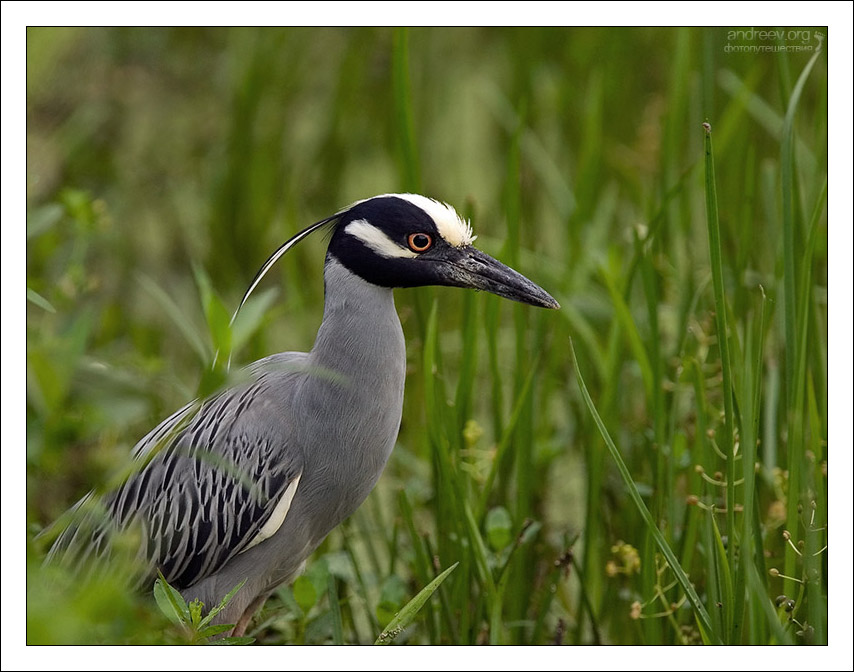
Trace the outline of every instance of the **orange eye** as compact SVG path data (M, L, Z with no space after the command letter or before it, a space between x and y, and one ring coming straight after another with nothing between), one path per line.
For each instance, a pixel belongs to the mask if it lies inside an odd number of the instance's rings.
M419 253L427 251L432 246L433 242L432 238L429 234L423 233L416 233L408 235L408 244L411 250Z

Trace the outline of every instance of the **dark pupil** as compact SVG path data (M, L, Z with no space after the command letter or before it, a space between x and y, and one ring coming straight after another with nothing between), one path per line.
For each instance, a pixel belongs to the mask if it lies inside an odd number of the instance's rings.
M416 248L422 248L426 247L429 243L429 238L425 235L419 234L413 237L413 243Z

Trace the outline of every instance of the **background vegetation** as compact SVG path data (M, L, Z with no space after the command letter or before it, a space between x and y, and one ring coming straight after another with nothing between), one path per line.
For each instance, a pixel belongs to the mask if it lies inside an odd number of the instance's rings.
M158 612L152 594L131 594L110 574L86 582L40 567L45 547L34 535L92 487L106 487L137 439L166 415L218 382L208 374L216 347L223 345L222 317L232 311L260 263L289 235L357 199L393 191L416 191L450 202L472 219L479 245L538 282L562 303L561 311L541 311L472 292L444 289L397 290L397 304L408 342L408 380L400 441L378 488L356 514L329 537L295 585L280 589L248 632L260 643L372 643L400 608L443 571L459 563L394 643L824 643L827 637L827 65L821 28L769 41L730 36L727 29L29 29L27 35L27 627L29 643L181 642L181 631ZM233 358L241 365L275 351L310 348L321 317L323 241L319 236L291 252L265 282ZM738 52L732 46L810 46L810 51Z

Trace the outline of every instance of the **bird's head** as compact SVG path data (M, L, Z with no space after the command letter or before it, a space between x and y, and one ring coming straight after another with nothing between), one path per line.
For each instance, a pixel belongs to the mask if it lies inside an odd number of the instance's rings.
M517 272L474 247L474 237L470 224L463 220L451 206L423 196L412 194L388 194L358 202L342 212L329 245L329 254L352 272L371 283L387 287L410 287L430 285L441 285L485 290L503 297L541 307L558 308L559 304L544 290Z
M484 290L509 299L545 308L559 308L558 302L544 290L514 270L474 247L474 237L470 224L463 220L451 206L417 194L387 194L359 201L330 217L303 230L279 248L261 268L243 299L241 306L266 272L286 251L313 231L328 226L334 227L327 253L353 273L370 283L390 288L441 285Z

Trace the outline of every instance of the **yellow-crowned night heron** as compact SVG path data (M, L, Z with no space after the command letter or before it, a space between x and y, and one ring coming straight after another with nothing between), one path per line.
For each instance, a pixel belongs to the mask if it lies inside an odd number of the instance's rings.
M401 420L406 362L403 333L393 302L392 288L437 285L478 289L536 306L556 309L559 305L548 293L518 273L473 247L472 228L448 205L414 194L391 194L360 201L299 233L277 250L256 275L243 301L280 256L310 233L325 226L333 229L324 267L325 301L323 320L310 353L278 353L250 365L248 380L201 404L188 406L171 416L140 441L133 453L144 465L105 500L107 515L94 525L73 524L59 537L50 555L68 557L72 547L85 547L84 557L105 554L112 532L136 524L144 536L140 554L188 599L198 598L211 607L242 580L247 581L216 621L236 624L233 634L242 634L253 614L274 588L298 575L306 559L334 527L355 511L375 486L393 448Z

